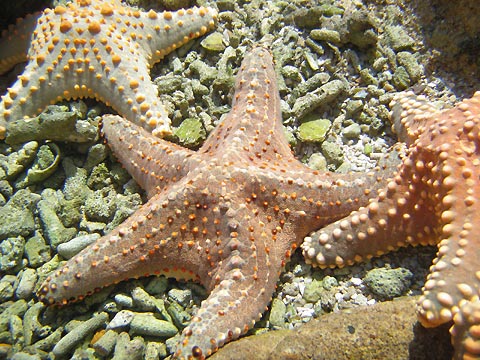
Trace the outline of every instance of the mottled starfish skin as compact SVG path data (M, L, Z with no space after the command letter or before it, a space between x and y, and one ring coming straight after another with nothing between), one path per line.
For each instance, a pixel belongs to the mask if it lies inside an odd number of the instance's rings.
M149 69L166 55L192 39L204 34L213 27L217 10L202 7L170 12L157 13L152 10L145 12L123 5L119 0L77 0L65 7L59 6L19 21L3 33L0 42L0 74L19 62L29 60L24 72L2 98L0 105L0 139L4 138L8 121L35 116L48 105L63 99L93 97L112 107L121 115L159 136L163 136L171 132L168 115L158 98L158 90L149 77Z
M424 326L433 327L454 319L452 331L456 359L480 358L480 307L479 296L480 274L479 258L480 220L480 147L480 92L460 103L454 108L440 112L434 109L425 98L406 93L396 98L393 113L393 126L400 138L408 144L408 152L397 172L384 189L380 190L377 198L371 199L369 205L352 214L347 218L334 223L307 239L302 246L307 262L323 267L350 264L407 245L438 244L438 252L426 281L418 307L419 319Z
M343 216L366 202L372 189L380 187L378 174L350 174L320 173L308 168L295 159L284 136L281 123L280 100L270 53L263 48L256 48L246 55L238 75L232 110L225 119L212 133L198 152L193 152L152 136L137 126L117 116L106 116L103 122L104 134L114 153L148 194L150 200L124 223L73 258L46 280L39 292L39 298L46 303L65 303L71 300L79 300L96 289L130 278L158 274L199 280L210 293L188 327L184 330L175 354L177 358L205 358L225 343L238 337L252 327L266 309L282 268L307 233Z

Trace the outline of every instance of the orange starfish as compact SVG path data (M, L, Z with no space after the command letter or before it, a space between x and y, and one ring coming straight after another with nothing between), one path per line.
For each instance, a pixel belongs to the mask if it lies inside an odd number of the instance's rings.
M145 12L124 5L118 0L78 0L65 6L59 6L19 20L16 25L3 32L0 42L0 75L20 61L29 61L24 72L2 98L0 105L0 139L4 139L8 121L37 115L48 105L63 99L90 97L95 98L111 106L121 115L159 136L163 136L171 132L168 114L159 101L157 87L150 81L149 68L169 53L194 38L204 34L213 27L217 12L211 8L199 8L159 13L153 11Z
M430 105L425 97L416 97L410 92L395 97L393 108L393 126L399 137L408 147L408 154L403 160L398 171L388 183L366 207L354 212L348 217L330 225L307 239L302 246L306 260L315 266L326 267L344 266L403 246L412 245L438 244L438 251L418 304L419 321L426 327L434 327L453 320L452 333L456 359L478 359L480 355L480 304L479 300L480 270L478 259L478 241L480 237L480 124L480 92L475 93L471 99L465 100L452 109L439 112Z
M283 132L280 109L280 100L271 54L263 48L256 48L246 55L237 78L232 110L211 134L199 151L195 152L154 137L134 124L116 116L106 116L102 124L105 136L114 153L137 181L147 192L150 200L124 223L73 258L46 280L38 294L43 302L65 304L71 300L80 300L97 289L129 278L162 273L179 278L191 278L201 281L210 293L189 325L184 330L174 356L181 358L205 358L227 342L235 339L250 329L261 316L270 301L281 271L291 254L309 232L346 215L366 202L373 189L380 187L379 178L374 174L344 174L322 173L308 168L294 158Z

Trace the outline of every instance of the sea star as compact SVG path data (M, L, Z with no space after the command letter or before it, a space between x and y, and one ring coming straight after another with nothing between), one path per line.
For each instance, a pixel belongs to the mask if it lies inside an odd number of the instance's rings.
M0 42L0 75L17 63L27 60L28 64L23 73L2 98L0 105L0 139L4 139L8 121L36 115L48 105L63 99L93 97L112 107L121 115L159 136L170 134L170 123L167 112L159 101L157 87L150 81L149 68L167 54L194 38L204 34L213 27L217 12L211 8L194 8L172 12L157 13L152 10L145 12L124 5L118 0L78 0L65 6L59 6L19 20L16 25L3 32Z
M195 152L154 137L138 126L117 116L106 116L103 121L103 131L109 145L120 161L149 195L149 201L124 223L73 258L46 280L39 290L39 297L43 302L65 304L71 300L80 300L97 289L129 278L163 273L169 276L199 280L210 293L189 325L184 330L175 354L178 358L205 358L223 345L248 331L261 316L272 297L280 272L292 253L309 232L346 215L366 202L372 191L380 186L382 177L380 173L357 174L320 173L305 166L295 159L284 136L281 120L280 101L271 54L258 46L247 54L238 73L232 110L210 135L201 148Z
M407 92L396 97L393 106L393 127L400 139L408 144L408 152L397 172L376 198L372 198L367 206L330 225L306 239L302 246L306 260L315 266L326 267L343 266L407 245L438 244L438 252L428 275L418 307L419 320L426 327L434 327L452 320L454 324L451 331L455 348L455 358L471 359L480 357L480 307L479 296L480 274L478 259L478 241L480 234L480 205L479 201L480 153L480 92L475 93L471 99L465 100L450 110L438 111L431 106L425 97L415 97L413 93Z

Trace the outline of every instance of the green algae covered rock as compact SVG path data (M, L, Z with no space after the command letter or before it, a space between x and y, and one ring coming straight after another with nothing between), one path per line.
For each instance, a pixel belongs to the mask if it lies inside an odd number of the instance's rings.
M199 119L193 118L186 118L181 124L174 132L174 134L178 139L179 143L183 146L190 148L194 148L199 146L206 138L206 132L203 125Z
M300 125L297 132L298 136L301 141L310 142L320 142L324 141L327 133L331 126L331 121L327 119L318 119L314 120L305 122Z

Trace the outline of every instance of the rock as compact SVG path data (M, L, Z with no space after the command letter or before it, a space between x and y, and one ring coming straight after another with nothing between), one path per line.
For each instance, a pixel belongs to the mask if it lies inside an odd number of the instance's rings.
M174 289L176 288L169 290L168 295L169 297L184 307L187 307L192 299L192 293L190 289Z
M341 38L339 32L338 32L334 30L324 29L315 29L310 32L310 37L315 40L329 42L339 45L341 42Z
M18 316L23 317L28 308L27 302L22 299L9 304L4 304L2 310L0 313L0 332L7 331L10 317L13 316Z
M38 211L45 235L51 247L56 248L58 245L71 239L76 235L77 231L75 228L66 228L57 215L56 210L59 206L58 200L55 195L55 192L51 189L47 189L42 192L42 200L38 204Z
M12 275L4 275L0 280L0 300L2 303L7 301L8 300L12 299L14 292L14 285L17 280L17 277Z
M80 343L89 335L105 324L108 319L108 313L102 312L85 321L78 325L61 339L54 347L52 351L55 356L59 358L65 357L67 355Z
M272 301L271 308L269 316L269 320L270 324L274 329L281 328L285 328L285 318L287 309L286 306L281 299L275 298Z
M194 148L199 146L206 138L206 132L204 127L200 120L196 118L186 118L181 124L174 132L174 135L178 138L178 142L183 146L190 148Z
M77 111L67 111L65 106L50 105L45 111L35 118L21 119L9 122L7 128L7 134L5 142L9 144L23 143L29 140L46 140L76 142L85 142L94 141L98 135L98 125L92 121L80 120L79 115Z
M21 264L24 251L25 240L21 235L16 237L10 237L0 242L0 272L4 272L12 269Z
M302 123L298 128L298 133L297 131L298 136L301 141L310 142L320 142L324 141L327 134L331 126L331 121L327 119L317 119L315 120L307 121Z
M0 240L10 237L12 238L18 236L27 237L34 232L35 227L33 213L35 205L39 200L39 196L30 192L29 190L23 189L16 192L4 206L0 208L0 229Z
M25 299L27 300L33 297L34 293L34 290L36 283L38 277L35 270L33 269L26 268L23 272L21 276L20 281L17 288L15 292L17 298L21 299Z
M263 360L272 359L306 360L314 358L320 360L378 359L401 360L406 359L427 360L431 359L442 360L451 359L453 353L448 330L449 324L437 328L427 329L418 324L415 309L416 297L406 297L394 301L390 301L366 307L359 307L321 316L294 330L285 330L271 331L265 334L247 337L228 344L218 352L210 357L209 360L226 360L249 359Z
M342 93L346 90L346 86L343 81L339 80L333 80L323 85L315 91L307 94L297 99L294 104L292 110L294 116L298 119L302 118L317 108L321 106L326 106L335 99Z
M408 74L412 82L412 83L416 83L424 74L424 70L423 66L419 64L414 54L406 51L402 51L397 54L397 60L398 64L404 68Z
M310 157L307 165L312 169L322 171L327 171L327 162L324 156L320 153L315 153L310 156Z
M342 135L347 139L358 139L361 133L361 128L359 124L355 123L354 123L342 129Z
M219 52L224 50L226 47L224 43L223 42L223 35L219 32L216 32L212 33L206 37L201 41L201 46L206 49L206 50Z
M304 294L303 292L303 297L306 301L310 303L314 303L317 302L325 291L322 281L316 280L311 281L313 282L308 283L305 287Z
M393 75L392 81L394 86L399 90L404 90L408 88L411 84L410 78L408 73L404 67L402 66L398 66L395 71Z
M342 163L344 158L343 155L342 149L336 144L328 141L324 141L321 146L322 152L325 157L326 158L328 163L333 164L336 166L338 166Z
M28 170L26 174L23 174L20 178L15 181L15 188L19 189L24 188L30 185L42 182L54 174L60 163L60 148L54 143L50 143L41 146L36 154L36 157L33 163Z
M118 333L112 330L109 330L105 332L103 336L92 345L95 350L95 352L102 356L107 356L114 350L118 335Z
M137 337L132 340L130 340L128 333L122 332L118 336L114 352L113 360L139 360L143 359L143 355L145 347L144 339Z
M403 27L396 25L389 25L385 27L385 38L387 43L393 50L398 51L408 50L414 48L415 44L414 39L407 34Z
M117 313L114 317L109 323L107 327L107 330L111 329L116 330L120 330L129 326L136 314L131 311L127 310L121 310L121 311ZM117 298L118 294L114 297Z
M179 330L171 323L167 321L158 319L155 317L153 313L136 313L133 319L130 324L130 332L134 334L161 337L171 337L175 335Z
M389 299L403 295L410 285L413 275L408 269L402 268L393 269L379 268L369 270L364 279L365 285L369 287L370 290L382 299Z
M76 237L69 241L61 244L57 246L57 251L64 259L69 259L78 253L86 247L96 241L101 235L94 233L93 234L89 234L81 236Z

